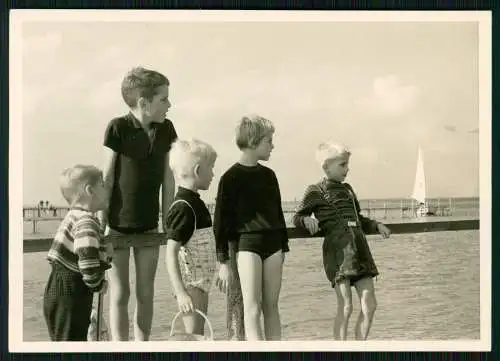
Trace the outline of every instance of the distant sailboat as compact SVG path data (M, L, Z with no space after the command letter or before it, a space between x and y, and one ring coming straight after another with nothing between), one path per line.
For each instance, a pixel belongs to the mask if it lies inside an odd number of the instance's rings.
M436 215L437 207L433 207L429 205L427 201L426 188L426 181L424 169L424 157L422 149L419 146L418 151L417 167L416 170L415 181L413 191L411 198L415 199L418 203L416 210L416 216Z

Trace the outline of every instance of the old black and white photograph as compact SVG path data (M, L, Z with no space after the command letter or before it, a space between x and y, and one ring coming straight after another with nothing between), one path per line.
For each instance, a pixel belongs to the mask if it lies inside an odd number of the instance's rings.
M10 123L9 348L11 352L178 351L488 351L491 347L491 20L490 12L376 11L331 11L15 10L11 12L10 45Z

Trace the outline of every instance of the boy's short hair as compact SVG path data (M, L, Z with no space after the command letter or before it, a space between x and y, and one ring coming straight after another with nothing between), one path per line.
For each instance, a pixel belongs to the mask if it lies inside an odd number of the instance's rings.
M257 115L243 116L236 127L236 143L239 149L244 149L254 147L260 143L264 137L272 135L274 133L275 129L271 121L263 117Z
M143 68L144 67L135 67L128 72L124 78L121 85L121 92L123 99L128 106L132 109L136 108L138 99L142 97L150 101L152 100L157 93L157 88L158 88L164 85L170 86L168 78L162 74L156 71Z
M327 161L335 159L342 157L350 157L351 153L348 148L344 145L338 143L332 142L322 142L318 147L316 151L316 159L321 166L323 167Z
M193 138L194 139L185 140L177 139L172 145L169 155L169 164L175 176L179 178L194 176L193 170L197 164L210 164L214 163L217 157L217 154L213 147L207 143Z
M91 165L81 165L79 164L64 170L60 177L60 186L61 192L65 200L71 205L75 202L78 201L86 185L96 185L100 179L102 179L103 175L102 171L96 167Z

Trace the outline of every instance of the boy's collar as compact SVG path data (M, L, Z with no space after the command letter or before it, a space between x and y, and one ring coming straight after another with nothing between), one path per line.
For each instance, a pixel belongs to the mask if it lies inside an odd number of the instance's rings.
M195 195L199 197L200 196L198 192L188 188L182 186L178 186L178 192L181 193L189 193Z
M129 120L134 128L143 128L143 127L140 121L136 118L134 114L130 111L127 116ZM151 122L151 124L161 124L166 120L164 119L163 121L159 122Z
M344 182L341 182L331 179L327 177L326 178L325 176L324 181L327 183L341 184Z

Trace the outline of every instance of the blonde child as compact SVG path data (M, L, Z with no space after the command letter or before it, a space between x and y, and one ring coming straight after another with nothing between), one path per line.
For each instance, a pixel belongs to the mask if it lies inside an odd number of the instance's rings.
M294 224L298 227L305 227L312 234L316 234L320 228L325 234L323 246L323 261L327 277L335 289L337 297L337 313L334 325L334 338L338 340L346 340L348 322L352 311L352 303L351 286L355 287L360 300L361 310L355 329L355 336L357 340L367 340L376 307L376 302L373 278L379 274L370 251L364 232L376 230L386 238L390 236L390 230L383 224L360 215L359 203L351 186L344 182L349 169L350 151L344 146L329 142L320 144L317 151L317 158L326 176L323 180L316 184L308 186L303 199L293 219Z
M56 233L47 257L51 265L51 272L45 290L43 301L43 310L51 341L86 341L90 320L94 292L105 292L107 288L105 277L105 271L111 267L107 259L112 256L112 245L106 245L100 235L100 229L99 222L93 214L105 207L107 203L102 172L94 166L78 165L65 170L61 175L60 186L62 194L71 208L62 221Z
M166 216L164 228L168 239L166 253L166 266L179 309L183 314L184 325L187 333L204 335L204 318L194 311L198 309L207 315L210 288L215 274L216 259L211 216L207 207L200 197L199 190L208 190L213 177L213 169L217 156L215 150L208 144L199 140L178 140L174 143L170 152L170 164L175 176L178 189L173 202Z
M260 164L259 161L267 161L274 147L272 142L274 127L270 121L260 116L242 117L236 129L236 143L241 152L240 161L228 169L221 178L218 189L214 219L214 231L216 239L217 256L220 266L217 283L225 290L234 278L229 261L229 243L237 249L237 265L243 299L245 333L248 340L281 340L281 326L278 303L281 286L284 255L289 250L286 226L282 209L279 185L275 174L271 169ZM260 322L261 312L264 319L264 336L262 332Z

